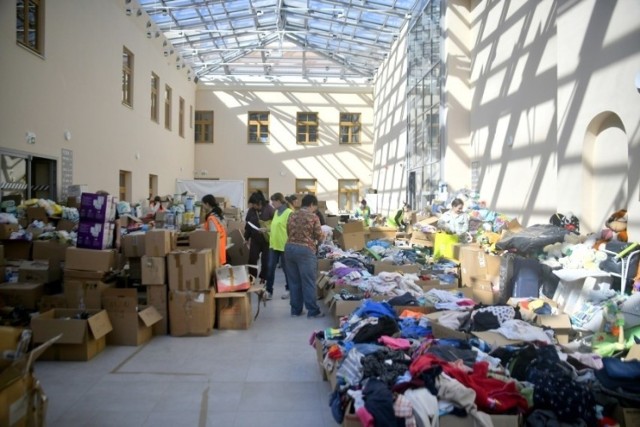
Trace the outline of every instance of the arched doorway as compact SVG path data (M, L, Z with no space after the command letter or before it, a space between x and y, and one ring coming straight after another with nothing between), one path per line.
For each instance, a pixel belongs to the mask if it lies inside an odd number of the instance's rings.
M594 117L588 126L583 147L582 161L583 177L583 215L581 229L585 232L595 232L600 230L611 213L620 209L627 209L629 195L628 184L629 151L628 138L623 123L618 115L610 111L605 111Z

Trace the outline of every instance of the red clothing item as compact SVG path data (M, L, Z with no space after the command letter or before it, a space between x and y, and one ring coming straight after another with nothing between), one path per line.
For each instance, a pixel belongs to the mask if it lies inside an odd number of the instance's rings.
M518 392L515 381L505 382L498 379L488 377L488 362L476 362L473 367L473 372L467 373L462 369L431 354L420 355L409 367L412 377L417 377L422 372L434 366L441 366L444 372L467 387L473 389L476 393L475 402L479 409L486 412L498 414L516 410L521 414L528 410L527 400Z

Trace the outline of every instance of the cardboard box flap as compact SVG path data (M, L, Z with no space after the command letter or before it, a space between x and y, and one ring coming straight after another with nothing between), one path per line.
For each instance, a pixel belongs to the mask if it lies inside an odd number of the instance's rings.
M417 224L425 226L428 225L436 224L438 221L438 217L436 216L430 216L417 222Z
M538 325L545 326L558 331L571 331L572 327L569 315L563 314L556 315L536 315L536 322Z
M472 334L486 342L490 347L498 347L508 345L517 344L522 342L522 340L512 340L505 337L499 333L487 331L483 332L472 332Z
M139 312L138 315L141 320L145 326L149 327L163 319L163 316L157 311L155 307L149 306Z
M121 312L132 312L137 310L138 301L137 298L137 293L136 289L130 288L107 288L102 291L102 300L104 308L108 311Z
M628 353L625 358L625 360L639 360L640 362L640 344L636 344L632 345Z
M342 232L345 233L349 233L364 232L364 223L361 221L354 221L346 223L342 227Z
M96 314L89 317L88 321L89 327L95 339L98 339L104 336L113 330L113 328L107 313L104 309Z
M0 369L0 390L3 390L18 380L22 378L31 371L34 362L46 349L59 339L61 335L59 335L37 347L28 353L23 355L15 360L6 365L3 363L2 369Z
M248 294L249 293L255 293L259 295L263 292L264 292L264 288L253 285L248 289L244 291L234 292L215 293L214 297L217 298L225 298L238 297L242 297Z
M55 343L61 339L62 333L56 336L43 343L31 350L28 356L27 363L25 369L25 373L28 372L31 367L35 361L41 355L50 347Z

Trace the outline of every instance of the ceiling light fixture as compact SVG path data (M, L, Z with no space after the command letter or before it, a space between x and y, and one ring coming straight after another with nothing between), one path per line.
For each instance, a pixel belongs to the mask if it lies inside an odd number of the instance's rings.
M160 31L156 31L154 36L156 37L154 38L159 38L161 34Z
M147 21L146 26L148 28L150 28L152 25L151 21Z
M262 16L264 13L264 11L262 10L257 10L256 12L256 16Z
M142 11L141 9L137 9L136 16L139 17L142 15Z
M147 31L146 36L148 37L146 38L150 38L152 37L152 33L151 31Z
M133 12L132 8L127 8L126 7L125 12L127 16L131 16Z

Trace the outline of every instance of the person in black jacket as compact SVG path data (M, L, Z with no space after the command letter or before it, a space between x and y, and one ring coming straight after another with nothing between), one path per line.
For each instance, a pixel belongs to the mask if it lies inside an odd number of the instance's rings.
M261 191L259 190L251 194L248 201L249 207L245 219L246 223L245 227L244 236L249 245L249 265L256 265L260 259L260 271L253 267L249 267L249 273L253 276L260 279L260 284L264 284L267 278L269 257L269 247L268 234L264 232L271 228L264 222L269 222L273 219L274 213L274 209L266 199Z

